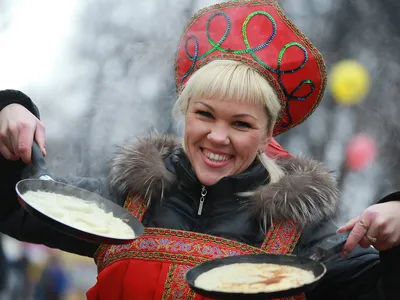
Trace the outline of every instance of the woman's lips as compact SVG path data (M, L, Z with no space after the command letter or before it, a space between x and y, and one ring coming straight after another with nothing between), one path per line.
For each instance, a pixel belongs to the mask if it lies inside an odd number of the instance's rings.
M220 168L224 167L230 163L233 157L232 155L222 154L221 152L217 153L207 149L201 148L201 156L203 160L206 165L212 168Z

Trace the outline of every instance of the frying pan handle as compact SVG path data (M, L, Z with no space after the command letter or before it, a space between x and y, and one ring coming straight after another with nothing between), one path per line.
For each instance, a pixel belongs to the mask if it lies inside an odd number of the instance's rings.
M327 259L336 254L341 253L342 248L346 242L349 235L349 232L344 232L346 233L337 234L329 237L321 241L317 246L314 253L309 257L311 258L320 261L323 259Z
M36 176L40 179L47 180L53 180L49 175L49 171L47 170L46 163L43 156L39 146L36 141L33 141L31 158L33 166L35 167Z

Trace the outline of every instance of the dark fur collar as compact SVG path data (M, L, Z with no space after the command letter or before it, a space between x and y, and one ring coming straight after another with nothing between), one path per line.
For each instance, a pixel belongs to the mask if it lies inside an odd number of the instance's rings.
M277 163L282 166L286 174L279 182L272 184L267 184L258 188L249 199L249 203L263 223L292 219L300 226L310 225L334 217L339 205L339 195L334 178L330 175L328 170L321 163L302 157L294 157L287 159L278 159ZM118 152L112 163L110 175L111 188L123 196L129 193L135 194L146 200L148 204L152 198L162 199L164 190L176 181L174 174L168 171L164 163L166 156L172 152L175 147L179 145L179 141L175 138L168 136L149 136L143 138L139 138L134 142L120 147Z

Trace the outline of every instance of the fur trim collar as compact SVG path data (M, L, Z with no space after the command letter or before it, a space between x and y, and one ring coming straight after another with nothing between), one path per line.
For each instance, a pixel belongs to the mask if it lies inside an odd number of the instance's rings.
M339 205L339 193L337 189L335 180L326 168L321 163L302 157L276 159L277 163L283 168L285 176L277 183L263 185L251 193L249 203L262 222L266 223L292 219L300 226L315 224L323 220L334 217ZM169 136L149 136L142 138L138 138L133 142L120 147L118 152L112 163L110 174L110 180L111 188L121 195L133 194L138 196L150 203L150 199L162 199L165 190L176 181L175 175L168 171L163 160L181 143L176 138Z

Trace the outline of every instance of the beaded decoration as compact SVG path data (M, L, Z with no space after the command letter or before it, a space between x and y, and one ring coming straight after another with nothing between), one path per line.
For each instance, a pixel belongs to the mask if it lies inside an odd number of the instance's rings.
M322 56L318 51L304 35L287 17L275 0L241 0L226 2L207 7L196 13L187 24L183 33L176 57L175 68L177 93L183 89L185 83L196 70L211 61L216 59L240 61L255 68L270 84L275 91L281 103L282 111L278 119L273 132L275 136L301 123L315 110L322 98L326 85L326 69Z

